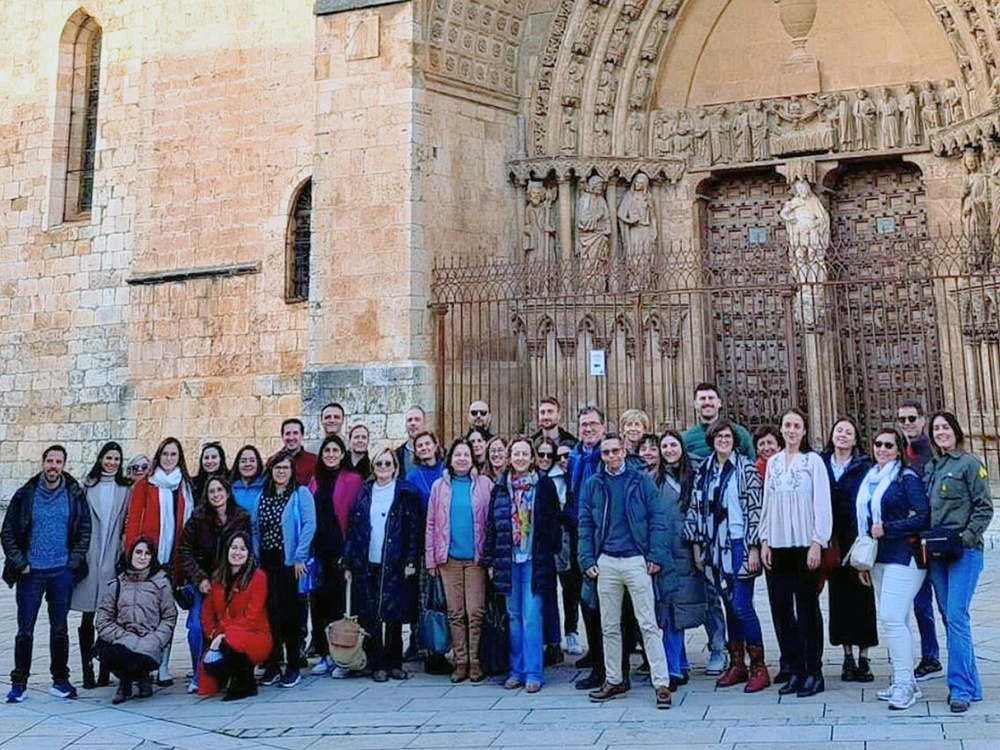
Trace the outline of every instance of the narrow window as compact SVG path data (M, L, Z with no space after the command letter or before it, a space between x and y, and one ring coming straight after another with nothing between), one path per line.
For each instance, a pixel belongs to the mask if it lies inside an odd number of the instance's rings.
M312 233L311 222L312 197L311 192L311 178L300 187L290 211L287 245L286 302L298 302L308 300L309 290L311 242Z
M102 28L89 16L76 23L71 21L67 28L67 33L72 33L74 24L77 31L72 39L71 74L69 80L69 110L66 154L65 189L63 204L63 220L70 221L86 217L92 209L98 116L102 38Z

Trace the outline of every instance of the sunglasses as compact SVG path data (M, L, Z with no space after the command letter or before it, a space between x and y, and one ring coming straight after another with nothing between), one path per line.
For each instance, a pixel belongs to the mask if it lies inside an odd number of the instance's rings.
M901 416L897 418L900 423L907 423L912 424L916 422L920 417L916 415L909 415L905 416Z
M487 410L470 410L470 415L474 417L485 416L489 413Z
M394 463L391 461L376 461L374 464L375 467L382 468L390 468L394 466Z
M892 449L896 448L896 443L887 441L876 440L873 444L875 448Z

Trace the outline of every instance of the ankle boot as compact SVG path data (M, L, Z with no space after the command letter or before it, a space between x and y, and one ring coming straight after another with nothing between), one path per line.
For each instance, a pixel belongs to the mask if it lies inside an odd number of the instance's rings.
M78 629L79 649L80 647L82 674L82 685L84 689L92 689L97 686L94 673L92 656L93 644L93 633L91 629L80 627Z
M764 659L764 649L763 645L747 646L747 649L750 659L749 680L744 688L744 692L749 693L757 692L770 686L770 677Z
M728 670L716 680L716 687L729 687L744 682L748 681L748 674L745 662L745 646L744 642L732 642L726 645L730 656Z

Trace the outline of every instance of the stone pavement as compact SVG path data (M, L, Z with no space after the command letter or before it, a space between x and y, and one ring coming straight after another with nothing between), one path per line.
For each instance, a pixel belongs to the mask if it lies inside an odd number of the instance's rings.
M680 746L687 750L763 748L766 744L798 750L912 750L915 743L928 742L932 750L1000 750L1000 554L990 551L973 605L974 634L987 699L962 717L949 714L943 678L922 683L925 699L906 712L891 712L874 697L889 672L885 648L872 649L877 681L866 687L839 681L839 656L836 649L827 649L827 692L812 698L780 697L774 687L751 697L737 689L714 691L714 679L702 675L704 633L689 632L688 649L696 669L691 684L677 692L673 710L656 711L649 683L633 676L633 690L624 698L596 707L571 685L578 672L567 665L549 671L549 682L538 695L503 691L497 679L480 685L451 685L446 678L419 674L402 683L376 684L364 677L341 680L307 677L296 689L262 688L259 698L223 704L218 697L202 699L184 694L183 680L145 701L132 700L116 708L110 705L113 687L82 692L79 700L61 701L47 695L47 624L42 613L36 634L35 669L26 703L0 706L0 747L21 750L57 750L64 748L115 750L182 748L186 750L233 750L269 748L289 750L431 748L587 749L592 750ZM0 593L0 689L6 693L16 625L13 593L5 590ZM174 673L180 678L187 665L183 626L174 641ZM763 585L758 587L757 605L766 629L770 626ZM70 666L78 676L78 657L73 653ZM70 623L74 650L76 617ZM769 662L774 664L776 651L771 647Z

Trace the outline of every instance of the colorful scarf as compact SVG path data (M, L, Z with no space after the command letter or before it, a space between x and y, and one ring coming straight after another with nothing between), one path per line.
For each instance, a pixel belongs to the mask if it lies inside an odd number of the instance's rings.
M531 472L519 477L510 476L508 482L511 498L512 543L515 548L522 552L530 552L530 542L532 533L533 509L537 476L536 472Z

